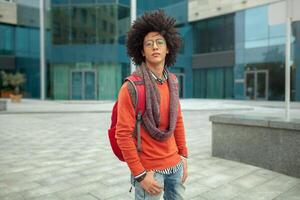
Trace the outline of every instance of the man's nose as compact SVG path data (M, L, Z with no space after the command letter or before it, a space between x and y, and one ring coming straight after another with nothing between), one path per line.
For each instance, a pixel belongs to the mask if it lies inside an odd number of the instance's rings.
M153 49L158 49L158 47L156 41L154 41L153 44Z

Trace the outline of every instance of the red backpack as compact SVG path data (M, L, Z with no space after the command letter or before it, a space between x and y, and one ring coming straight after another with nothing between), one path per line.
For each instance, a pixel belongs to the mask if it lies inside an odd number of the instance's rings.
M140 153L141 149L141 144L140 127L142 119L142 114L144 113L145 109L145 89L144 84L142 80L139 76L133 74L131 75L124 80L129 82L133 87L135 91L135 101L136 109L135 107L136 113L136 120L135 131L137 139L137 149ZM112 150L119 160L124 161L124 159L121 151L118 145L115 137L116 131L117 118L118 108L118 101L116 101L113 107L112 113L111 116L111 125L109 130L108 128L108 134Z

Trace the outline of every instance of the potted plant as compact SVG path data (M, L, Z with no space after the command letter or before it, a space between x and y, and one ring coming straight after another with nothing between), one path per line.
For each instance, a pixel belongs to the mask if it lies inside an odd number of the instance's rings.
M1 96L1 97L8 98L9 98L11 93L12 93L13 90L10 85L7 84L7 74L3 71L1 71L0 78L1 94L0 92Z
M13 92L10 95L10 99L11 97L12 102L20 102L22 97L22 95L20 91L20 87L26 82L26 79L24 74L18 72L14 74L12 73L8 73L2 72L2 76L3 86L9 88L13 88Z
M11 85L9 83L9 79L8 74L3 71L1 71L1 77L0 75L1 81L0 79L1 83L0 82L1 90L1 97L8 98L10 98L10 94L13 93L13 89Z

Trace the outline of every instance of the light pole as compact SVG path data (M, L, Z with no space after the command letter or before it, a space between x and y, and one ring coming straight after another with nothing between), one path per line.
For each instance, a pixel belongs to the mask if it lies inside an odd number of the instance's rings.
M44 0L40 0L40 13L39 11L40 17L40 96L41 100L45 100L45 36L44 38L45 34L44 17Z
M291 12L291 0L286 0L286 38L285 63L285 119L286 121L290 121L290 74L291 60L290 62L291 56L291 23L292 19Z
M131 0L131 7L130 12L131 10L130 14L131 12L131 24L130 24L131 26L136 19L136 6L137 8L136 2L137 4L136 0ZM131 68L131 73L135 71L136 67L132 61L131 60L130 70Z

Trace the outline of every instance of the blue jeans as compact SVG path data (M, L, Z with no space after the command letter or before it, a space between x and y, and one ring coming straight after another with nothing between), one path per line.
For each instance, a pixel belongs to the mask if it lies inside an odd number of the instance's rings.
M183 170L183 165L181 165L180 169L175 173L174 174L166 175L158 173L154 173L154 177L157 182L164 188L162 193L159 194L154 196L146 192L140 185L140 183L136 181L131 176L131 181L132 183L135 188L135 200L160 200L163 194L163 199L166 200L184 200L184 195L185 187L182 182Z

